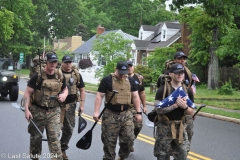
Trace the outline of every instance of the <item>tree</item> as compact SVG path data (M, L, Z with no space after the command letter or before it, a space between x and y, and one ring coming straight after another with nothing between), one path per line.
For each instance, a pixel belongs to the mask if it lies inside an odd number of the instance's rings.
M153 71L149 73L151 76L153 84L154 83L156 82L159 76L159 75L163 74L166 60L170 59L172 60L176 52L184 46L181 44L180 44L177 43L170 47L159 48L155 48L154 51L147 57L148 67Z
M83 13L80 19L80 22L76 29L77 34L83 35L81 36L84 38L82 39L86 41L94 35L96 34L96 29L98 25L103 25L107 29L111 29L112 23L109 16L104 12L103 11L97 12L95 7L93 7L89 4L92 2L86 1L82 3Z
M80 23L80 19L83 13L82 5L82 1L80 0L72 0L68 1L62 0L32 0L33 4L37 6L36 11L36 15L33 19L33 24L32 31L36 32L36 40L38 37L38 41L42 40L44 37L52 43L53 39L58 38L63 38L71 36L75 34L77 25ZM43 48L43 45L39 46L37 46Z
M0 21L1 19L0 28L0 47L3 45L1 44L9 40L9 38L10 40L13 33L14 33L13 28L14 14L10 11L6 10L8 9L2 8L0 11Z
M25 52L23 53L28 54L31 47L28 42L32 40L32 33L30 29L30 27L32 23L32 16L34 15L35 11L35 7L32 3L31 0L19 0L17 1L11 0L7 1L0 1L0 5L3 10L5 10L6 14L11 12L13 16L13 22L11 19L12 16L8 16L10 21L7 21L3 19L1 19L1 24L6 25L4 26L9 25L9 22L12 29L12 30L13 31L7 30L11 32L11 39L7 39L9 40L3 42L1 48L2 51L5 56L8 56L8 53L12 53L14 60L18 59L19 55L17 55L21 52Z
M94 60L101 61L103 61L104 60L106 64L103 68L97 71L96 77L100 77L101 78L109 74L110 73L114 72L114 70L118 61L122 60L126 60L130 58L131 56L130 52L131 50L131 45L132 41L130 40L124 39L122 35L117 33L112 32L105 35L101 35L95 40L93 44L92 53L94 53Z
M165 5L163 1L164 0L153 0L155 1L147 0L129 0L125 1L107 0L93 0L88 4L92 7L96 8L96 12L99 13L103 11L105 12L108 17L110 17L112 23L109 27L109 29L122 29L123 31L132 35L138 35L138 31L140 27L142 24L147 25L156 25L159 21L164 20L172 20L173 18L173 13L166 11L165 10ZM160 18L158 19L158 21L156 17ZM103 26L106 24L102 24Z
M181 9L183 5L190 3L201 3L203 7L195 9L188 9L188 13L180 10L180 14L182 11L182 22L186 23L189 25L192 32L190 36L191 42L191 56L196 57L196 62L206 63L208 60L208 89L217 89L219 86L219 56L222 55L217 54L217 50L222 44L221 38L226 34L227 28L231 27L233 23L233 9L232 9L235 4L232 0L220 1L222 0L174 0L173 3L178 9ZM193 12L196 14L194 16ZM201 60L204 59L204 61Z

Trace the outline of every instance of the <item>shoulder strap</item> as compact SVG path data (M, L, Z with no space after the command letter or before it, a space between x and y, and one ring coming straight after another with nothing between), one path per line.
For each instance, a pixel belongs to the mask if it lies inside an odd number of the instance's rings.
M64 78L62 71L60 68L56 68L55 71L55 77L58 81L62 82Z
M73 71L77 78L77 83L80 83L80 77L79 72L77 68L73 67Z
M141 83L138 85L142 85L143 80L142 79L141 77L140 79L140 74L138 73L134 73L137 75L138 81Z

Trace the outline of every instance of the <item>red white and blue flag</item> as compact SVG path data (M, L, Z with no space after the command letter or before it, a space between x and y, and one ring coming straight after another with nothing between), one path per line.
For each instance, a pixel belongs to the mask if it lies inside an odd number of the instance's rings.
M192 74L192 77L193 83L191 87L192 90L195 95L196 93L196 83L194 82L200 82L200 81L196 75L197 74Z
M167 97L160 102L161 103L154 105L158 108L162 108L170 106L174 104L178 98L181 98L186 97L187 99L187 105L192 108L195 109L196 107L194 103L190 100L188 96L184 91L181 85L180 87L179 87Z
M196 82L200 82L200 81L196 75L197 74L192 74L192 80Z

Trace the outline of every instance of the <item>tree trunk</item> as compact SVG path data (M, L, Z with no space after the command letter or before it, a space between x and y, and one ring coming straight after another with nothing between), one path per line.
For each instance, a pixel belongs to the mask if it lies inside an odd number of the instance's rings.
M213 90L218 89L219 85L219 60L215 52L216 52L216 43L218 39L218 29L216 26L213 30L213 43L211 44L210 45L209 51L210 55L210 59L208 69L208 89Z

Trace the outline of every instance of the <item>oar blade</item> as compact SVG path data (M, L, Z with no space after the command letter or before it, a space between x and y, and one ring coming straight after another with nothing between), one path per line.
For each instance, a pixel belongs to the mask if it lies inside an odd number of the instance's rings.
M81 149L86 150L90 148L92 140L92 130L90 130L77 142L76 147Z
M80 116L82 115L79 115L78 129L78 133L82 132L83 128L84 130L87 125L87 123L85 119Z

